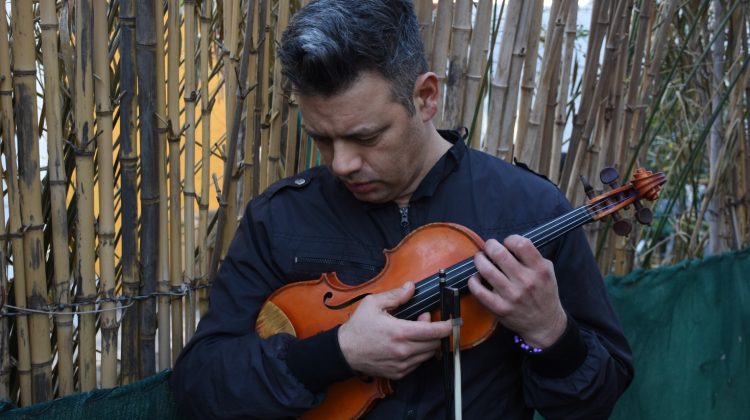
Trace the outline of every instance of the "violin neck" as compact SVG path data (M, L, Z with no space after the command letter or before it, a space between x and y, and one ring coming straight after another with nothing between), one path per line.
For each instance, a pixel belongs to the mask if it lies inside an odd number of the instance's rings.
M521 235L531 240L536 248L540 248L578 227L594 220L588 206L584 205L577 208L526 232ZM422 280L415 284L415 292L412 298L405 304L395 309L391 314L397 318L415 320L421 314L439 307L440 301L440 274L436 273ZM462 294L468 292L468 279L477 272L472 256L443 270L445 279L445 286L458 289Z

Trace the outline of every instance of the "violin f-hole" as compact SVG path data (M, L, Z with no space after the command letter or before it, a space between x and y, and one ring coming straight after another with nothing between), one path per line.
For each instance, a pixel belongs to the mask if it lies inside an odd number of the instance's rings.
M328 304L328 300L333 299L333 293L329 291L324 294L323 299L323 303L326 308L333 310L338 310L346 308L354 304L363 299L371 293L365 293L354 297L349 300L337 305L332 305Z

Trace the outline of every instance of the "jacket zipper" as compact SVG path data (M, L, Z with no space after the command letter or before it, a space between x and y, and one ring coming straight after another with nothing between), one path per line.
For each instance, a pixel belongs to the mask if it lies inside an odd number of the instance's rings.
M405 206L407 207L400 207L399 210L401 217L400 223L402 230L402 234L405 236L409 234L410 233L409 210L409 206Z
M367 270L373 272L377 272L378 268L373 265L345 260L331 258L315 257L301 257L297 256L294 260L296 264L297 263L320 264L330 266L357 268Z

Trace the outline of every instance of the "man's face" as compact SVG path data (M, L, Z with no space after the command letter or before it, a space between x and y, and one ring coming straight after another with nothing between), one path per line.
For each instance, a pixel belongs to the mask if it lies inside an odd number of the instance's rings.
M349 90L332 96L298 96L298 102L303 116L305 129L313 138L326 164L334 175L361 201L376 203L396 201L400 204L408 204L408 199L421 180L425 158L424 147L428 139L419 111L412 116L403 105L395 101L391 92L391 84L378 74L365 71Z

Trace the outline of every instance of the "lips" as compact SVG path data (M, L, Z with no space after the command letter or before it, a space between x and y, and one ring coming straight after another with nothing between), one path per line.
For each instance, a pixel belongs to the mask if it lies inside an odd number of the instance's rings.
M355 183L345 182L346 187L353 193L358 194L365 194L373 190L375 186L374 183L368 182L359 183Z

